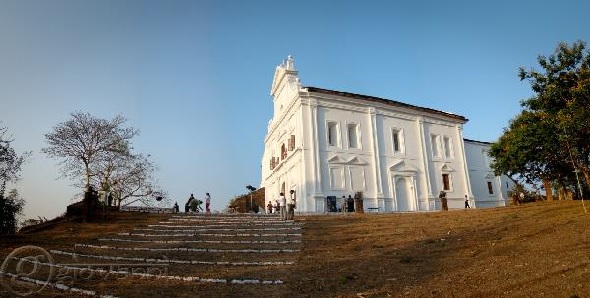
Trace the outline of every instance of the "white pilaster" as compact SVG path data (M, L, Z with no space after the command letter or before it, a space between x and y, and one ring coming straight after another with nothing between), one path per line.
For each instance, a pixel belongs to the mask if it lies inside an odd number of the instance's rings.
M466 160L466 155L464 141L462 133L462 127L459 125L457 125L456 128L459 139L458 141L461 152L460 156L463 169L464 173L463 178L464 176L464 181L466 188L466 193L469 197L473 196L471 186L469 175L469 171ZM474 203L472 207L476 208L475 204L475 200Z
M377 121L377 117L376 108L371 107L367 110L369 117L370 128L371 138L371 146L373 153L373 159L374 167L373 165L374 177L374 183L376 199L383 196L381 164L379 144L378 141L380 137L380 133L378 130Z
M312 143L310 146L311 152L314 160L312 166L314 175L313 179L314 183L314 196L323 195L322 181L322 177L321 173L322 169L320 157L320 148L319 130L318 126L320 125L318 118L318 108L316 103L312 99L309 106L311 117L311 135L313 139Z
M428 153L426 145L425 137L424 124L422 117L417 117L416 120L417 130L419 133L419 135L415 137L420 140L420 152L423 168L421 173L424 177L424 181L426 182L426 195L427 193L426 202L427 210L431 210L430 198L434 197L432 192L432 188L430 178L430 171L428 159ZM433 206L434 210L436 206Z

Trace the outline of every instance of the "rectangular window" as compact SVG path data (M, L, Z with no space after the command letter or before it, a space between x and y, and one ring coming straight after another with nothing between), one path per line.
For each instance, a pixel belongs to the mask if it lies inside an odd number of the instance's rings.
M449 174L442 174L443 190L450 190L450 185Z
M277 165L277 161L278 157L277 159L274 157L272 157L270 161L270 169L273 170Z
M358 148L358 135L357 130L358 132L357 124L348 124L347 127L348 132L348 136L349 148Z
M281 149L281 160L284 160L287 156L287 151L285 145L286 144L282 144Z
M490 181L487 182L488 192L490 194L494 194L493 187L493 183Z
M288 143L288 149L289 151L293 151L295 148L295 135L291 135Z
M338 124L335 122L328 122L328 132L327 130L328 136L328 145L331 146L337 146L338 144Z
M439 144L439 136L437 135L431 135L431 143L433 156L438 157L440 157Z
M392 137L393 151L394 153L398 153L401 152L401 143L400 138L401 140L400 132L401 131L397 129L393 129L392 132Z
M443 140L443 144L445 153L445 157L447 158L451 158L452 157L451 146L451 141L449 137L444 137Z

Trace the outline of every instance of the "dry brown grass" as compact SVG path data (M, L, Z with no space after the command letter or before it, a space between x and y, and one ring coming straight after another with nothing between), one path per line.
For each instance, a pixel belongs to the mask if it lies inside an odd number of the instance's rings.
M158 280L148 278L116 277L105 280L96 278L76 281L75 286L123 297L382 297L574 297L590 297L590 236L590 214L585 214L580 201L526 204L522 206L480 210L461 210L448 212L313 216L297 217L296 222L303 223L302 243L284 245L303 249L299 253L264 256L257 254L231 255L211 255L211 259L240 259L244 261L267 259L295 260L295 264L278 266L175 266L171 272L182 275L241 278L280 279L285 283L281 285L240 285ZM169 216L132 213L122 213L112 218L96 223L81 224L73 222L64 222L38 232L10 237L0 238L0 254L3 258L16 248L23 245L36 245L53 249L73 250L74 243L97 243L98 238L165 220ZM46 289L37 294L42 297L67 297L73 294ZM167 253L168 258L188 258L189 254ZM9 292L0 292L0 296L11 297ZM205 239L196 235L187 239ZM77 249L87 254L91 250ZM67 262L63 257L56 260ZM265 247L259 244L251 247Z

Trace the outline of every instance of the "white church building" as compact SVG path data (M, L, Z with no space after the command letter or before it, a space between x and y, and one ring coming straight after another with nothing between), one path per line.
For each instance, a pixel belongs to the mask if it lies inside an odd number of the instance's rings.
M301 85L292 57L290 56L281 65L277 66L271 89L274 111L264 142L261 187L265 187L266 201L277 198L281 192L296 196L298 212L322 213L334 211L343 196L352 196L359 191L363 192L365 210L385 212L400 211L432 211L442 209L438 195L442 189L446 192L450 208L464 208L465 195L469 199L470 205L475 208L505 206L507 202L507 190L514 186L510 178L494 176L487 153L489 143L464 139L462 127L469 119L459 115L382 98Z

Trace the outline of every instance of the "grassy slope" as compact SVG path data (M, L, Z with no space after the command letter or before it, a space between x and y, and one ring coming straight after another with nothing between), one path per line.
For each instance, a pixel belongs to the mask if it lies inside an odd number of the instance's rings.
M255 296L336 297L396 297L563 297L590 297L590 257L590 214L585 214L580 202L565 202L543 203L495 209L423 213L310 216L295 218L304 223L303 251L299 255L296 264L287 271L277 272L286 283L281 286L179 285L165 281L136 280L134 284L141 283L142 297L156 297L164 293L162 289L175 288L174 292L164 291L174 297L190 297L197 290L201 296ZM160 221L163 215L127 214L112 222L84 224L65 222L31 234L0 238L0 255L5 256L13 249L22 245L31 244L54 248L71 247L72 243L84 243L105 234ZM114 285L121 296L136 297L137 291ZM48 298L60 296L59 292L47 291ZM128 284L129 280L121 280L120 285ZM274 269L262 267L266 271Z
M302 272L301 279L292 283L309 293L311 287L320 295L357 297L362 296L463 297L525 296L568 297L578 295L582 297L590 295L588 280L590 276L589 258L590 246L590 214L585 214L580 202L555 202L496 209L368 216L345 218L309 218L307 226L306 243L307 251L299 265Z

